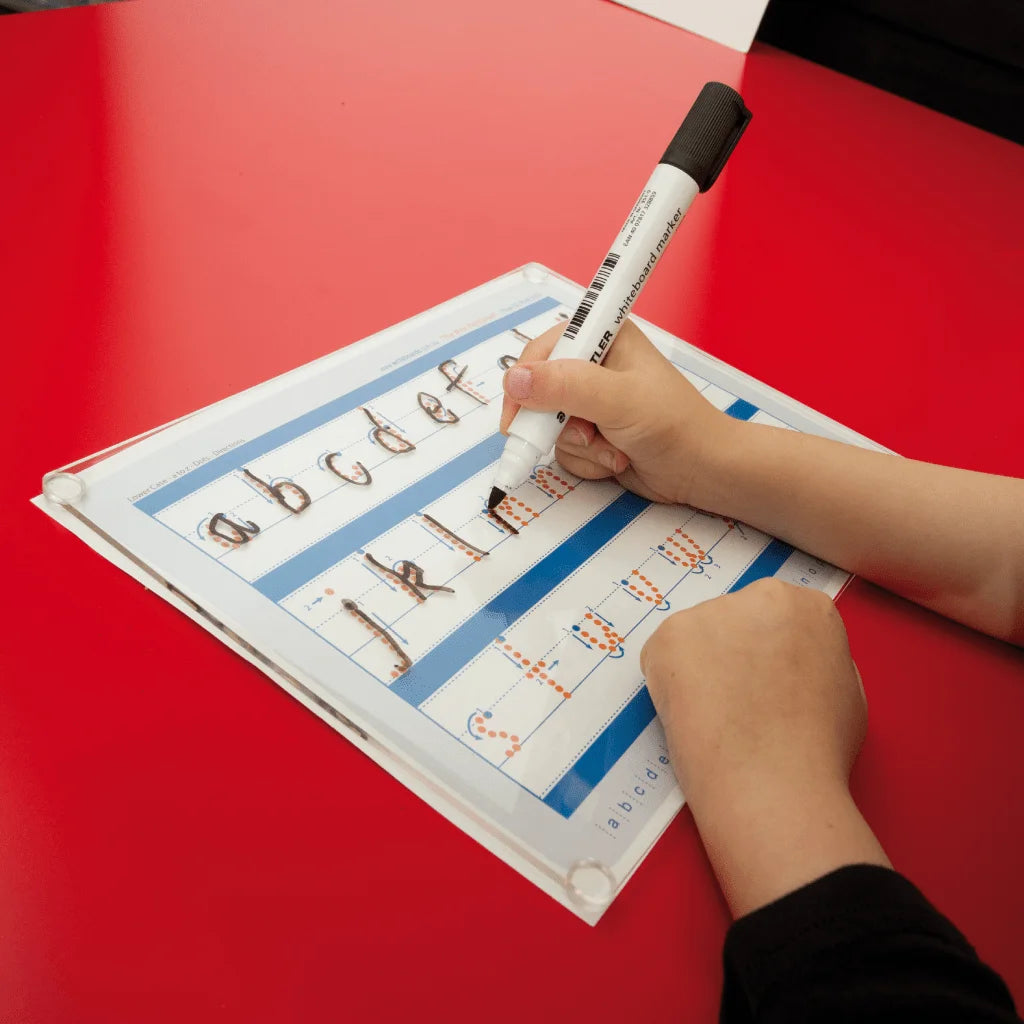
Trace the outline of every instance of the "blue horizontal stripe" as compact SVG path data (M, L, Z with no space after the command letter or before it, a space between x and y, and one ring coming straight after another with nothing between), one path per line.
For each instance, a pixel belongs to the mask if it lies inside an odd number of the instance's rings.
M356 519L343 526L252 583L255 589L273 601L279 601L365 545L369 541L414 515L499 458L506 438L499 434L494 434Z
M391 691L417 707L467 664L500 634L544 597L646 509L651 502L630 492L624 492L553 551L476 613L446 639L421 658L391 685Z
M759 579L773 576L794 550L791 546L774 538L733 585L729 588L729 592L736 591Z
M646 687L642 687L626 706L594 741L544 798L544 803L567 819L579 806L641 734L655 717L655 709Z
M726 414L738 420L749 420L752 416L758 412L758 408L746 400L738 399L725 409Z
M160 488L135 503L139 510L150 515L154 515L185 496L226 474L242 467L252 460L358 407L376 399L391 389L407 382L476 344L537 316L559 305L555 298L545 297L507 315L457 337L450 342L356 389L250 440Z

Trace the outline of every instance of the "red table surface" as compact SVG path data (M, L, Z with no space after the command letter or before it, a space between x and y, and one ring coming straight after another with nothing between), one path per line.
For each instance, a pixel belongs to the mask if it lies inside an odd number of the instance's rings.
M766 46L743 56L613 4L594 0L344 4L339 2L139 2L0 19L0 325L6 353L6 591L0 719L0 1020L5 1022L667 1019L714 1020L728 917L688 812L678 818L595 930L587 927L417 799L258 672L29 505L43 473L354 341L533 259L585 282L702 82L715 78L739 86L755 117L718 186L699 200L639 304L638 313L905 455L1023 476L1024 149ZM1024 1003L1022 840L1024 656L859 581L840 602L871 704L871 731L855 773L855 795L894 861L954 920Z

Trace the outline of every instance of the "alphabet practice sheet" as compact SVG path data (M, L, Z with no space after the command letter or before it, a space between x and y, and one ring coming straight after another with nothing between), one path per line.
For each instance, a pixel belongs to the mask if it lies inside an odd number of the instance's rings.
M670 613L771 575L837 596L848 575L744 524L688 507L651 504L610 482L582 482L549 457L491 514L484 506L504 440L498 432L502 375L529 339L572 315L584 289L533 263L388 330L99 456L47 475L37 505L255 664L442 813L584 919L596 922L683 803L637 660L644 641ZM638 324L708 400L731 415L874 447L869 441L639 319Z

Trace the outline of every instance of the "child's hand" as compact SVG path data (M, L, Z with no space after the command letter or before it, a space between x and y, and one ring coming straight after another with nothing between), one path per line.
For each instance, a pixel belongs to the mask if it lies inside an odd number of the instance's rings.
M565 325L549 330L526 346L516 366L506 372L501 428L505 433L518 407L547 411L563 410L571 415L556 444L558 461L570 472L585 479L615 478L625 487L654 501L684 504L692 493L692 481L701 471L702 454L716 444L730 420L701 397L685 377L672 366L633 323L626 320L603 366L576 359L546 360Z
M841 619L827 595L774 580L766 580L675 614L663 623L641 651L641 663L649 689L667 735L672 763L733 912L743 914L846 863L889 863L849 796L848 778L866 730L866 702Z
M669 616L645 645L640 657L649 690L667 733L676 774L687 796L696 800L707 788L803 784L809 779L845 785L866 729L866 704L841 618L831 600L820 592L768 579Z

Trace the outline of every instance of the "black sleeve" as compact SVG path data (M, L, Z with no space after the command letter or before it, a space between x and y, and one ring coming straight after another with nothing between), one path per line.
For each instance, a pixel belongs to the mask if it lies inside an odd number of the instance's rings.
M736 921L727 934L724 951L724 986L719 1024L803 1024L859 1022L913 1024L917 1022L1018 1022L1013 1001L1001 977L981 962L959 931L930 905L918 889L895 871L871 865L852 865L837 870Z

